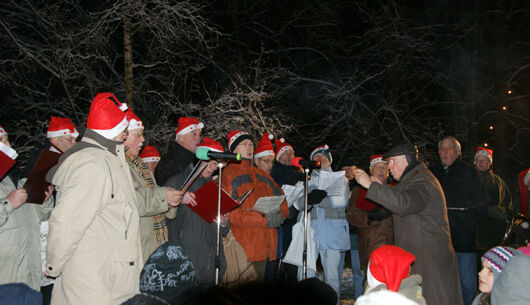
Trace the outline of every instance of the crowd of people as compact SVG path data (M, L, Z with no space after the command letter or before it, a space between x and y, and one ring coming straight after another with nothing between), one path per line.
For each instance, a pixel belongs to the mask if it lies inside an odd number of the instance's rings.
M100 93L93 99L82 139L70 118L51 117L46 136L49 143L42 149L59 154L57 163L46 174L47 187L42 203L25 202L32 198L24 186L30 170L22 172L15 165L0 179L0 304L27 304L268 304L339 304L346 253L350 251L356 304L529 304L530 248L526 245L500 246L513 211L511 193L502 179L491 171L493 150L478 146L473 166L462 161L460 141L449 135L438 142L440 161L429 167L419 158L417 148L411 144L401 144L382 155L370 156L369 173L346 161L332 171L333 157L327 144L315 148L303 166L292 165L296 150L283 139L276 139L267 133L256 143L248 131L234 130L227 134L227 156L240 156L240 160L198 159L198 149L221 153L226 152L220 142L202 135L204 124L196 118L179 117L174 139L162 157L154 146L144 145L144 126L141 119L110 93ZM219 181L223 190L238 206L210 221L197 210L206 200L196 194L213 183L218 189ZM10 145L6 130L0 126L0 154L13 161L18 154ZM521 175L526 195L530 171L526 170ZM477 272L477 254L482 250L482 270ZM314 279L321 267L325 284ZM29 161L28 170L37 162L37 152ZM521 204L522 212L526 213L527 196Z

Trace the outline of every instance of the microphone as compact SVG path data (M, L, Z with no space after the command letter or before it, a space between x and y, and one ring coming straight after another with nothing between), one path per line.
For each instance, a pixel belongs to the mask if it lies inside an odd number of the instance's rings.
M241 160L241 156L238 152L237 154L233 153L226 153L213 151L206 147L198 147L196 150L196 157L201 160L219 159L230 160L232 159L237 160Z
M300 167L310 169L315 169L320 168L320 161L305 160L300 157L295 157L294 159L293 157L291 164L296 167Z

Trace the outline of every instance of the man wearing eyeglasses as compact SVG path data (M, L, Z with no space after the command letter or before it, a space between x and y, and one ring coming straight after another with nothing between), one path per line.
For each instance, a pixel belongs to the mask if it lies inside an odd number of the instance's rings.
M463 305L455 254L451 241L445 198L440 184L423 162L419 161L416 147L411 144L402 144L392 149L383 156L388 162L388 167L394 179L399 183L394 187L383 184L376 179L372 179L361 169L355 169L355 178L359 184L368 190L366 198L382 205L393 213L394 235L396 246L412 253L416 258L411 270L411 274L420 274L423 279L423 294L428 304L433 305L454 304Z

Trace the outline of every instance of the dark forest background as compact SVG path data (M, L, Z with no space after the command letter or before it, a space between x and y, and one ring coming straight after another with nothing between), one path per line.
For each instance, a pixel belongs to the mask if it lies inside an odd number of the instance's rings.
M414 142L427 162L438 162L436 144L443 135L454 135L462 142L465 161L471 161L477 145L486 143L494 149L494 169L511 181L519 171L530 166L530 0L486 0L464 1L442 0L408 1L361 0L357 1L323 0L286 1L263 0L243 1L178 1L162 0L96 1L62 0L50 1L4 0L0 6L0 82L1 104L0 123L8 131L15 148L21 153L19 163L22 167L28 151L45 140L45 132L51 115L71 117L82 133L92 98L99 92L112 92L135 111L145 123L147 144L155 144L163 153L173 139L178 116L198 116L206 125L203 134L226 142L226 133L233 129L249 130L257 141L264 131L286 139L304 157L315 147L326 143L331 147L337 166L347 158L360 166L367 166L369 154L380 153L403 141Z

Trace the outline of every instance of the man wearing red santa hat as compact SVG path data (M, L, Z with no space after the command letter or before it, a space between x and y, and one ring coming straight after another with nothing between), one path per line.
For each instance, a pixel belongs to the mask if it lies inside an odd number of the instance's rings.
M495 174L491 169L493 158L493 150L478 146L476 152L474 159L475 166L479 173L479 177L488 197L488 216L480 220L478 228L478 241L479 247L483 250L487 250L497 245L502 241L512 209L512 197L509 189L501 177Z
M139 155L152 173L154 174L156 168L161 158L160 154L156 148L155 146L147 145L146 144Z
M380 205L366 198L367 190L360 186L356 186L352 191L346 214L349 223L357 228L361 269L365 271L371 253L380 246L386 244L393 244L393 230L392 213ZM388 171L387 162L382 159L382 155L372 155L370 158L370 176L383 184L388 184Z
M274 138L272 134L264 133L261 139L258 143L254 152L254 162L256 167L264 171L270 175L274 164L274 149L272 145L271 140Z
M41 204L26 203L28 195L23 186L26 179L19 179L20 175L16 169L12 169L0 178L0 245L0 284L15 283L23 283L38 291L41 283L41 263L39 233L39 228L41 221L48 219L53 205L53 200L49 198L54 188L50 187L46 193L46 200ZM11 147L6 130L0 125L0 154L2 158L12 164L19 154Z
M155 171L155 178L160 185L165 185L167 180L174 175L184 172L188 166L195 164L197 160L195 153L198 145L201 141L201 132L204 125L201 121L200 123L197 118L185 117L180 117L178 120L178 126L176 132L175 142L170 143L170 146L167 153L162 157Z
M92 102L87 121L87 128L81 141L61 156L59 163L47 173L47 181L55 185L57 190L57 202L49 222L50 231L48 236L46 273L56 279L52 294L52 304L119 304L130 298L139 291L139 279L142 263L138 212L134 187L128 164L125 159L125 150L122 142L127 135L128 122L124 112L128 106L120 103L112 93L99 93Z

